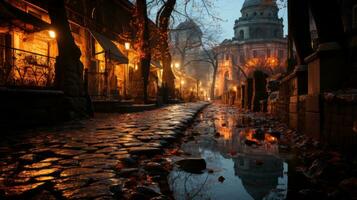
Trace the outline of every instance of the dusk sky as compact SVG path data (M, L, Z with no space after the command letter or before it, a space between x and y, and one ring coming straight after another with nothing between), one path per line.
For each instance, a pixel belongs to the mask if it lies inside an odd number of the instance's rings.
M234 31L233 32L234 21L240 17L241 15L240 10L243 4L244 0L217 0L215 4L216 6L216 12L219 13L220 18L225 21L221 21L222 33L221 40L226 39L230 39L233 37ZM283 17L284 21L284 35L288 34L287 33L287 12L286 8L282 8L279 13L279 17ZM279 6L280 9L283 6Z

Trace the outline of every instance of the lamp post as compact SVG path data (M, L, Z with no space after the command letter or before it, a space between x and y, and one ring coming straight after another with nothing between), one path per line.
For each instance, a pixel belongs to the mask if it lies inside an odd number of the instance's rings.
M182 80L180 82L180 95L182 99L182 86L185 82L186 81ZM181 77L180 79L182 79Z
M196 83L196 96L199 101L199 86L200 82L197 78Z
M128 62L124 68L124 98L128 97L127 96L127 85L126 81L127 83L126 78L128 69L129 59L128 55L129 55L130 44L129 42L125 42L124 47L125 45L126 55L128 59Z

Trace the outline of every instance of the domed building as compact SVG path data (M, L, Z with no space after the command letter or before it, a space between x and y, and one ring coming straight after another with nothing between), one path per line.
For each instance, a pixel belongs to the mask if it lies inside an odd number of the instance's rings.
M241 11L242 17L235 21L234 30L235 34L233 38L239 41L252 41L256 40L279 39L283 39L283 19L278 17L278 12L279 10L275 2L271 0L246 0L243 5Z
M226 39L215 49L218 53L218 70L216 75L215 96L222 97L231 90L235 91L239 100L242 95L243 91L238 91L247 79L252 77L255 71L260 71L269 76L279 73L284 72L286 68L287 52L287 39L284 35L283 26L283 19L278 17L279 9L275 0L245 0L241 10L241 17L235 21L234 28L234 35L232 39Z
M208 62L204 62L206 54L202 48L202 37L203 33L199 26L192 20L188 19L177 26L170 34L172 47L171 50L172 60L174 67L174 74L176 70L179 74L185 74L187 80L183 81L184 84L182 85L179 77L177 78L181 92L187 94L183 96L186 96L192 94L200 96L201 99L204 99L208 97L209 80L211 79L212 75L212 68Z

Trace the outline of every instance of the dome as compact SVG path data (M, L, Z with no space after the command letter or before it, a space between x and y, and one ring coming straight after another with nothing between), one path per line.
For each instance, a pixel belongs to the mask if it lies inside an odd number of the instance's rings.
M202 35L202 32L200 28L193 20L189 19L190 20L187 20L179 24L176 28L179 32L181 29L182 31L187 30L195 32L200 35Z
M253 6L268 5L273 5L277 4L275 2L277 1L273 0L245 0L244 4L243 5L242 9Z

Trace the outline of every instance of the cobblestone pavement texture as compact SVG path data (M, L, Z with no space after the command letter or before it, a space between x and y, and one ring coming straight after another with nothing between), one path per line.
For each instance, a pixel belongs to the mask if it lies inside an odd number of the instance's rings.
M29 131L19 134L7 134L0 143L0 199L161 199L170 198L164 196L160 190L165 183L162 177L166 177L169 170L166 166L166 161L161 155L165 153L167 147L179 137L194 118L197 112L205 106L206 102L192 103L173 105L155 110L138 113L126 114L102 114L92 119L47 129Z

